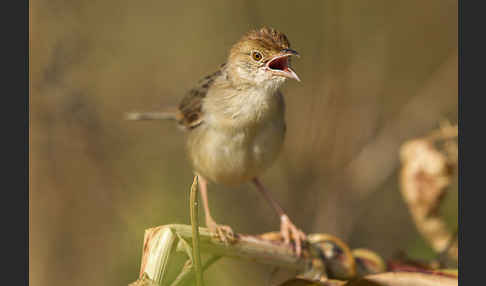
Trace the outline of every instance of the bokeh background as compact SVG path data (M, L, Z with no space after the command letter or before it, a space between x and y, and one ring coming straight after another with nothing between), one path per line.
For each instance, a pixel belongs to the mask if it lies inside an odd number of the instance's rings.
M458 57L457 0L358 1L348 0L302 1L132 1L126 0L82 1L34 0L30 3L30 182L29 267L31 285L126 285L138 277L145 228L170 223L189 223L188 201L192 172L184 151L184 134L171 122L133 122L124 120L124 113L130 111L155 111L178 103L186 90L225 61L228 49L246 31L266 24L286 33L293 46L303 56L293 61L293 65L303 82L287 82L283 88L287 103L288 136L278 162L263 176L263 180L297 225L307 232L331 233L340 237L352 247L369 247L389 259L400 250L418 259L431 259L434 254L415 229L399 191L399 147L406 140L423 135L438 127L442 119L457 123ZM279 219L250 184L231 189L210 185L210 203L215 219L243 233L260 233L279 229ZM227 259L220 261L207 271L206 278L209 285L269 285L271 267ZM453 229L457 224L457 185L453 185L442 210Z

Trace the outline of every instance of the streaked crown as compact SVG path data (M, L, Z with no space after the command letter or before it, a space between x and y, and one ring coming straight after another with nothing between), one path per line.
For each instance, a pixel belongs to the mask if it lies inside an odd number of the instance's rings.
M258 42L261 46L267 49L281 50L290 48L290 43L286 35L272 28L266 27L260 28L262 29L254 30L250 31L244 35L240 41L244 41L249 40Z

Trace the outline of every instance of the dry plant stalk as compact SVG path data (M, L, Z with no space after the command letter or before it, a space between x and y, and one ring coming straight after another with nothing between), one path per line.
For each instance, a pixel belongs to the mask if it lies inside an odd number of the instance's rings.
M314 281L298 278L291 279L278 286L434 286L438 285L445 286L454 286L458 285L458 280L455 278L445 276L424 274L425 273L401 272L387 272L378 274L368 275L361 278L348 281L329 280L325 281Z
M301 277L316 279L326 279L329 273L330 278L347 280L356 276L355 264L351 251L347 245L336 237L324 234L309 234L309 244L304 245L302 257L297 257L294 251L283 242L280 232L271 232L256 236L237 234L234 242L228 245L222 242L205 228L200 228L200 248L202 252L213 254L204 262L203 271L222 256L249 260L256 263L261 263L299 272ZM185 285L189 282L194 281L194 269L191 242L193 233L191 227L186 225L165 225L146 230L145 235L139 281L152 281L161 285L169 285L174 286ZM184 265L171 265L181 271L174 281L168 281L165 275L173 254L178 252L186 254L188 259Z
M275 240L277 233L269 233L257 236L253 236L237 234L235 243L227 245L220 241L205 228L200 228L200 242L201 251L214 254L204 262L203 271L221 257L228 257L244 259L257 263L272 265L291 270L297 270L300 274L296 280L301 281L312 281L311 284L295 284L299 285L357 285L370 285L370 281L392 286L411 285L421 286L436 285L457 285L457 275L448 275L428 273L417 273L405 272L397 273L387 272L376 274L366 275L358 279L363 284L354 284L357 276L342 277L337 280L325 271L333 269L344 268L348 265L346 257L330 255L323 258L318 256L326 253L316 253L311 246L307 245L303 250L303 257L298 258L292 250L280 241ZM195 278L191 255L192 229L190 225L179 225L173 224L147 229L145 235L142 261L139 279L129 286L153 286L157 285L170 286L194 285ZM189 258L184 265L173 265L175 260L171 258L175 252L185 253ZM169 281L166 274L168 266L172 263L171 267L177 267L181 269L180 274L173 281ZM326 234L315 234L310 237L322 238ZM334 239L327 241L333 243ZM336 266L341 261L342 265ZM316 263L317 259L322 263ZM432 284L440 282L444 284Z
M213 254L226 256L227 257L242 258L265 264L280 266L286 268L298 270L305 270L310 264L311 257L307 252L303 254L302 259L296 256L292 249L282 243L272 242L255 236L238 234L235 242L228 245L218 239L206 228L199 228L200 240L200 247L203 252L209 252ZM157 244L157 241L164 238L165 233L169 230L180 240L187 242L192 241L192 232L190 226L173 224L147 229L145 233L145 238L144 249L148 250L143 254L146 256L155 255L149 250L154 248L152 244ZM141 275L148 270L141 268ZM145 260L149 260L148 256Z
M408 207L418 231L424 236L436 252L441 252L446 249L449 255L457 261L458 255L458 245L456 239L452 244L448 244L455 234L449 231L443 218L439 216L438 209L452 180L452 177L457 167L458 156L456 139L458 134L457 124L456 126L445 126L426 137L411 140L402 145L400 153L402 163L401 178L401 193Z
M142 259L140 273L138 281L149 281L161 285L182 285L192 279L193 273L191 240L192 242L192 227L188 225L174 225L166 225L148 229L145 232ZM199 246L202 252L210 253L214 255L207 261L203 269L208 267L212 263L220 256L244 259L259 263L305 272L312 268L312 259L315 258L306 247L302 257L297 257L292 249L280 242L270 241L256 236L244 235L240 234L236 236L236 241L231 244L226 244L220 241L206 228L199 228L200 242ZM167 280L167 270L171 262L174 252L178 252L185 253L189 259L184 266L180 265L182 271L175 284ZM177 266L171 265L171 267L179 267Z
M444 276L436 275L430 275L421 273L407 272L387 272L385 273L375 274L364 277L355 281L351 281L343 285L344 286L404 286L435 286L439 285L444 286L454 286L458 285L458 279Z

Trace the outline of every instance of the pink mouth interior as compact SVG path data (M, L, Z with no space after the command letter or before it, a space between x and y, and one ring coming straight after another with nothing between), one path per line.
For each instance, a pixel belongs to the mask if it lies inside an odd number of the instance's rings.
M288 57L286 56L282 57L280 57L273 60L268 64L268 66L270 69L277 70L287 71L288 69Z

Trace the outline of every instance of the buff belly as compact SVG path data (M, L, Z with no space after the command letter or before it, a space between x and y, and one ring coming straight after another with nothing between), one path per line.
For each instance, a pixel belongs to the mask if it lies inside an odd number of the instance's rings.
M281 149L284 137L285 129L283 118L275 120L271 120L255 128L245 128L233 129L229 130L207 126L201 126L190 132L188 140L188 144L189 154L195 171L207 179L215 183L229 186L241 184L247 182L263 173L275 160Z

